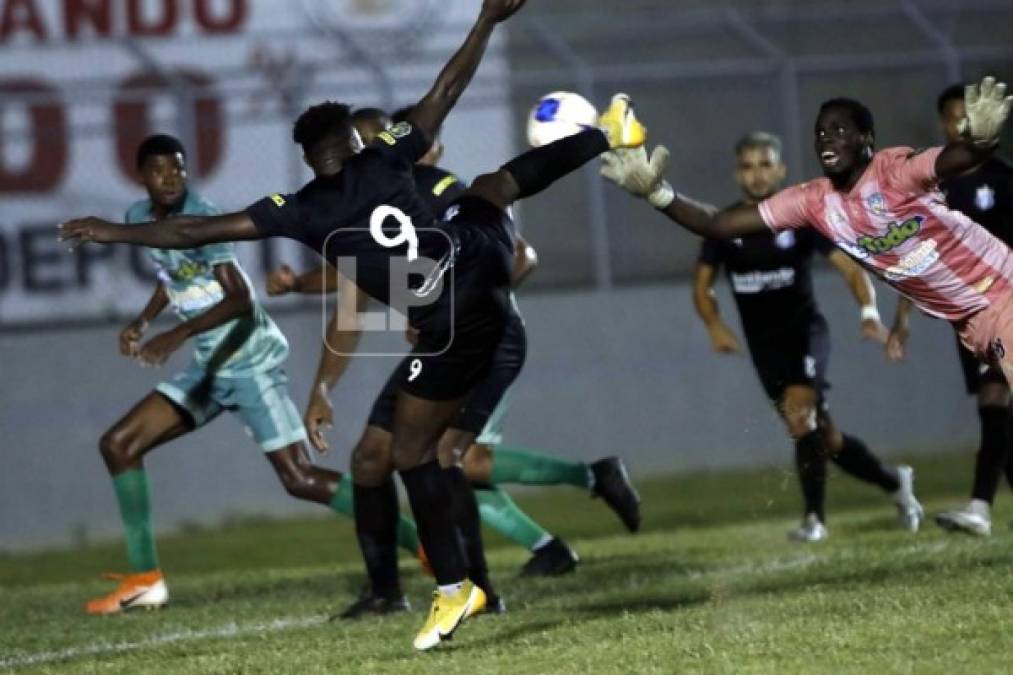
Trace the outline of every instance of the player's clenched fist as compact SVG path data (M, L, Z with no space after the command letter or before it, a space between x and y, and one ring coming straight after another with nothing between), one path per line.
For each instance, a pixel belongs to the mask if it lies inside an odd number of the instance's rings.
M143 321L133 321L121 331L119 338L119 350L122 355L132 358L138 356L139 346L139 342L147 327L147 323Z
M297 280L295 273L288 265L282 264L279 268L268 275L266 282L266 289L269 296L278 296L287 294L296 290Z
M482 9L482 13L488 17L496 21L502 21L508 18L517 11L525 4L526 0L484 0Z
M304 422L309 439L313 446L321 453L327 453L328 445L323 433L324 427L333 427L333 409L328 399L325 388L315 388L310 398L304 418Z

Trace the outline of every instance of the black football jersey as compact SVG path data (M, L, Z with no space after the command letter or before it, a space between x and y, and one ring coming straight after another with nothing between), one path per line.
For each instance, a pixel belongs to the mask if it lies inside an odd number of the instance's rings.
M811 260L814 250L828 256L836 247L812 228L801 228L775 234L769 230L726 241L704 240L698 261L712 266L725 268L741 318L744 332L750 340L759 339L820 316L812 288Z
M941 187L946 197L947 204L953 209L960 211L1009 245L1013 245L1013 167L1000 158L993 157L972 173L941 182Z
M315 178L294 194L273 194L251 205L246 211L261 234L295 239L315 250L369 295L385 304L390 304L392 261L396 259L418 262L411 270L414 287L433 283L451 263L456 243L452 228L438 219L431 206L416 187L415 163L431 146L423 132L404 121L383 132L363 151L347 160L339 173L330 177Z
M422 165L417 165L413 168L417 190L438 220L442 219L447 210L466 190L466 186L452 173L441 168Z

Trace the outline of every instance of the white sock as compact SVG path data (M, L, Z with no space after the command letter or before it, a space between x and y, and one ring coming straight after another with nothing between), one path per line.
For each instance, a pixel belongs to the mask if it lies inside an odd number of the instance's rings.
M537 540L531 550L533 552L537 551L550 543L555 538L551 535L547 533Z
M438 590L446 597L453 598L463 589L464 581L459 582L446 585L438 585Z
M987 501L979 499L971 499L968 506L969 511L978 515L988 518L990 517L990 506Z

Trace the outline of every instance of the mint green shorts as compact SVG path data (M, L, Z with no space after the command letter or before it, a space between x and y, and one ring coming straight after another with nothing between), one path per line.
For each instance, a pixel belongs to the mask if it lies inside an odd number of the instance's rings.
M190 415L196 427L203 426L226 410L236 415L259 446L268 453L297 442L305 442L307 438L302 419L288 393L288 377L281 366L265 372L247 376L233 377L215 376L193 361L185 370L157 386L156 390Z

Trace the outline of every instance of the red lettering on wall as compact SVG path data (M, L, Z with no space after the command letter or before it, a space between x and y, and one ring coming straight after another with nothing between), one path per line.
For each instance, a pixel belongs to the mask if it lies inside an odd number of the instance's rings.
M76 39L87 25L97 35L107 37L111 35L113 26L112 15L112 6L110 0L64 0L64 28L66 35L69 39Z
M196 147L187 147L189 169L200 177L206 177L217 167L222 157L225 125L221 102L214 91L212 78L206 74L181 69L174 72L175 76L192 85L191 97L184 96L178 82L174 82L159 74L142 74L129 77L120 84L119 91L123 93L139 90L160 90L180 97L183 105L192 105ZM114 127L116 131L116 149L120 168L124 175L132 179L137 179L135 156L137 148L147 135L158 131L151 126L151 107L153 95L148 93L141 102L121 95L114 104ZM183 138L184 144L190 139Z
M24 31L30 32L37 40L42 41L46 39L47 35L46 28L42 21L36 5L30 0L7 0L3 6L2 13L0 13L0 41L4 41L17 32Z
M194 11L197 23L205 31L209 33L229 33L236 32L247 18L248 4L247 0L229 0L227 12L217 16L211 10L212 0L194 0Z
M177 5L176 0L128 0L127 11L128 32L133 36L164 36L169 34L174 30L177 19ZM153 21L145 15L144 8L149 8L160 6L160 11L157 19Z
M30 122L32 149L31 156L25 167L19 170L7 166L0 151L0 193L29 192L40 192L49 190L59 184L65 172L68 158L68 142L65 111L61 102L52 103L30 102L27 107ZM31 79L23 78L0 81L0 99L16 102L18 94L44 94L52 97L54 101L59 101L58 91L41 82ZM2 150L2 136L0 136L0 150Z

